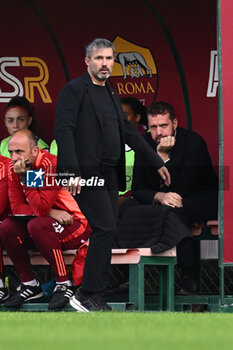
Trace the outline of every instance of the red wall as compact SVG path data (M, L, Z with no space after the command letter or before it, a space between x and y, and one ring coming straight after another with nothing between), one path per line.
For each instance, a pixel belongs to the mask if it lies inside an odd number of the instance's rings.
M84 46L95 37L105 37L112 41L117 39L118 49L122 52L132 51L141 53L145 59L154 65L152 77L144 76L138 78L129 76L123 79L122 67L115 63L115 75L111 78L111 82L117 89L122 85L121 96L131 95L142 99L146 105L150 104L154 99L168 101L174 106L181 126L187 127L187 110L190 105L193 129L201 134L207 141L214 163L218 165L218 128L217 97L207 97L210 63L210 50L216 50L216 2L212 0L179 0L151 0L152 9L148 7L148 1L137 1L127 3L122 0L111 3L105 0L98 2L90 1L86 2L74 0L34 0L36 10L30 5L32 1L14 0L5 0L1 7L0 32L5 34L1 36L1 57L19 57L19 66L14 67L6 66L5 71L15 77L22 84L25 93L25 78L32 78L29 87L39 74L39 66L42 70L40 80L45 79L47 74L48 80L44 86L44 90L48 92L47 101L43 100L37 87L31 89L35 93L31 97L36 110L38 129L38 135L48 142L52 141L56 99L58 92L66 82L66 78L63 65L58 51L58 47L63 56L71 80L85 71L84 56ZM4 94L14 94L15 88L0 75L0 111L2 112L5 104L2 100ZM39 58L45 63L47 70L37 60L31 63L35 66L27 66L21 57L34 57ZM0 139L6 136L3 121L3 113L0 131ZM189 100L183 94L186 87ZM4 69L2 60L1 69L1 74Z
M223 125L223 154L224 176L223 208L223 261L227 263L233 263L233 233L232 235L233 223L232 206L233 190L232 186L233 182L233 166L232 143L232 131L233 127L232 106L233 76L232 64L233 54L233 45L231 33L233 32L233 24L232 20L233 4L231 0L221 1L221 35L222 57L222 103Z

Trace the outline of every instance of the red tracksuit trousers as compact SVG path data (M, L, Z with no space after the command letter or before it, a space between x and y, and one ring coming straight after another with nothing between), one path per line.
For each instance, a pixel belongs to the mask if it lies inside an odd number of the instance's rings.
M74 220L73 225L66 225L62 226L51 217L37 217L32 219L27 223L14 218L8 218L4 220L0 226L0 240L9 257L11 258L22 282L27 282L35 278L31 267L30 258L28 253L28 249L39 251L42 255L49 263L52 269L57 282L62 282L68 280L69 278L63 257L62 250L76 249L85 241L89 238L91 231L89 225L85 231L81 229L79 234L76 238L75 232L81 227L80 221Z

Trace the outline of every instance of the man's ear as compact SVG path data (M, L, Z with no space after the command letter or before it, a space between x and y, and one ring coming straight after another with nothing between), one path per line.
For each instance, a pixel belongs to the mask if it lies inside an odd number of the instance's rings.
M173 125L175 131L178 125L178 120L176 118L173 120Z
M84 60L86 65L89 66L89 58L87 57L86 56Z
M32 150L33 157L34 155L36 158L39 152L39 147L36 145L35 145Z

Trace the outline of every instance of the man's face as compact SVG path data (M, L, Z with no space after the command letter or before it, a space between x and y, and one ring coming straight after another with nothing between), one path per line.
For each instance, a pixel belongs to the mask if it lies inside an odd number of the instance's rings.
M29 129L28 128L31 123L32 119L33 118L29 117L29 114L24 108L16 107L15 108L11 108L6 112L5 117L5 125L8 131L9 135L13 135L17 130L25 129Z
M172 121L169 117L169 113L164 113L166 114L160 114L152 116L153 115L148 115L148 126L150 130L152 139L158 144L160 142L161 138L168 136L173 136L175 135L175 131L177 127L178 123L176 118Z
M33 146L31 145L31 141L26 136L18 135L18 133L15 135L13 135L8 144L8 148L12 162L13 162L14 165L17 161L22 160L26 161L29 165L29 163L34 164L35 161L38 154L38 146Z
M114 63L114 57L112 48L108 48L98 49L94 47L92 53L91 58L85 57L85 62L88 68L87 68L89 73L94 81L98 84L102 85L109 77L112 71L112 70Z
M141 119L141 115L139 114L135 114L131 106L127 104L123 103L122 104L122 108L128 119L132 124L137 125L137 124L140 120Z

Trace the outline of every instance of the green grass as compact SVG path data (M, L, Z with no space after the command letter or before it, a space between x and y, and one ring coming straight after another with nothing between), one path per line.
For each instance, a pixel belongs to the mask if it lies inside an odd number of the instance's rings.
M199 313L138 313L134 312L90 313L45 313L1 312L0 319L0 350L45 350L50 349L61 350L71 350L75 349L86 350L139 350L157 349L160 350L179 350L183 349L192 350L229 350L233 348L233 314Z

